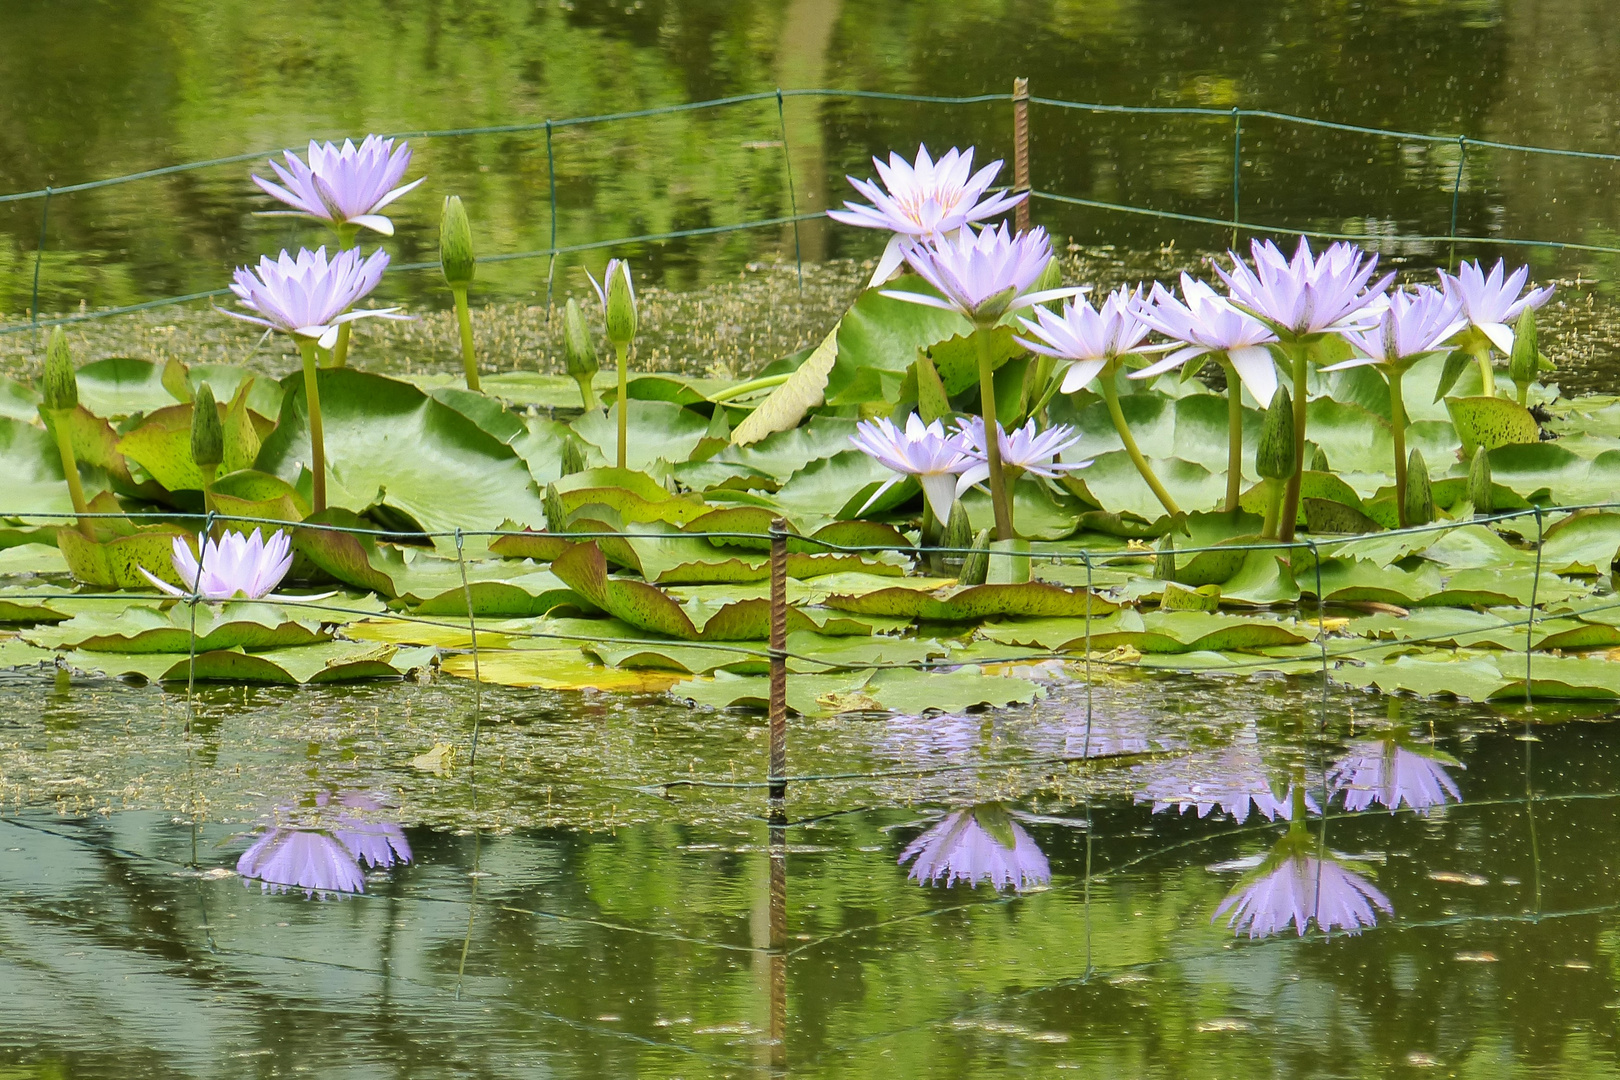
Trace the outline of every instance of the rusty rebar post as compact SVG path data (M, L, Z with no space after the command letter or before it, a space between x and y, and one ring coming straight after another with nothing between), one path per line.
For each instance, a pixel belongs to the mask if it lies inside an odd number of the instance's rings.
M1014 193L1026 193L1026 198L1015 207L1015 229L1020 232L1030 228L1029 200L1027 193L1031 190L1029 166L1029 124L1028 120L1029 92L1027 78L1015 78L1013 86L1014 132Z
M786 675L787 549L788 524L784 518L772 520L769 530L770 541L769 716L769 796L773 799L785 798L787 765L786 756Z

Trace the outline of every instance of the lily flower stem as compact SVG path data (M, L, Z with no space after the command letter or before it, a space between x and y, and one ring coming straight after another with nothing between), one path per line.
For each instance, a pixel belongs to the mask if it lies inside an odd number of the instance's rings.
M1475 344L1472 350L1480 373L1482 382L1481 395L1487 397L1494 397L1496 391L1494 366L1492 362L1490 345L1485 342Z
M1225 511L1234 514L1240 507L1242 476L1243 430L1242 383L1235 368L1229 364L1223 364L1228 384L1229 446Z
M1262 539L1275 539L1277 535L1278 519L1285 487L1283 482L1269 478L1266 482L1266 503L1262 533Z
M313 513L321 513L327 507L326 490L324 440L318 389L315 340L299 336L298 340L301 352L311 446L312 498L311 502Z
M617 466L622 469L627 467L627 383L628 343L615 343L617 359L617 398L618 420L617 443Z
M1102 391L1109 413L1124 446L1140 475L1169 514L1178 516L1181 512L1174 500L1159 480L1140 450L1123 416L1114 379L1115 365L1111 363L1097 377L1096 381Z
M468 389L475 392L480 391L480 381L474 349L472 329L466 287L452 288L459 329L466 384Z
M992 364L992 326L980 325L973 336L977 346L981 399L981 417L984 421L986 455L989 472L988 480L998 541L1015 539L1011 511L1008 501L1000 451L1000 443Z
M75 452L72 444L71 427L72 410L56 410L52 418L55 437L74 510L78 517L78 528L85 536L93 538L91 521L88 517L89 510L78 471Z
M1296 529L1306 436L1306 422L1308 358L1308 345L1294 340L1285 346L1291 360L1294 389L1293 399L1295 448L1295 461L1293 473L1288 480L1280 512L1278 539L1292 543Z
M1406 430L1407 424L1402 394L1402 380L1404 372L1393 367L1388 373L1394 460L1395 497L1398 527L1405 528L1408 524L1406 505L1407 471Z
M198 465L199 470L202 474L205 511L210 513L216 510L211 489L216 477L219 465Z
M351 331L351 324L345 323L339 327L338 336L331 351L328 366L335 368L341 368L345 366ZM347 250L355 246L357 227L346 226L338 229L338 251Z

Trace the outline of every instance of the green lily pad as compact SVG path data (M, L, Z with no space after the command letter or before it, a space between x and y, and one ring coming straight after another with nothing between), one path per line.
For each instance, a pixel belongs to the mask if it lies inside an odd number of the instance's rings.
M846 518L887 513L917 496L920 490L915 480L908 477L895 484L868 507L868 501L879 486L893 479L895 474L860 450L850 449L812 462L791 476L774 497L777 503L794 514Z
M547 569L501 562L468 560L465 567L468 582L463 586L461 565L455 560L414 553L391 578L399 599L421 615L467 616L469 592L474 616L480 618L515 618L542 615L562 605L586 609L588 604Z
M0 417L20 420L26 423L34 420L38 414L38 407L42 400L41 394L32 387L8 376L0 376Z
M1075 474L1071 487L1084 489L1082 495L1103 510L1113 513L1128 513L1151 522L1165 515L1164 508L1138 472L1127 454L1123 450L1100 454L1089 467ZM1150 467L1183 511L1216 506L1225 496L1224 473L1216 473L1198 463L1177 458L1149 458ZM1064 457L1074 457L1073 452L1066 452Z
M265 521L300 522L310 514L309 505L298 490L279 477L248 468L217 477L210 490L216 511L227 519L232 519L247 533Z
M1555 700L1570 701L1593 700L1609 701L1620 700L1620 662L1596 658L1535 656L1528 666L1529 698L1533 700ZM1501 701L1526 700L1526 667L1523 657L1502 656L1495 660L1503 681L1489 696L1490 700Z
M147 361L125 357L116 357L95 361L77 369L78 396L81 404L97 415L106 418L119 418L152 411L174 405L177 398L163 385L163 367Z
M378 502L404 514L432 533L451 534L458 527L467 531L490 530L509 519L536 525L545 522L541 497L521 457L456 410L438 402L410 383L345 368L322 370L319 375L331 505L361 512ZM254 467L294 484L309 455L307 414L301 382L288 389L277 429L266 439ZM454 550L454 540L443 534L434 539L441 550Z
M128 653L189 653L192 649L192 609L188 604L132 604L119 613L86 612L51 627L25 632L24 639L42 648ZM195 611L197 652L243 648L253 650L312 644L331 639L319 615L261 602L229 602L222 604L198 604Z
M1435 534L1417 534L1428 543L1414 550L1426 560L1451 570L1478 568L1505 567L1523 563L1534 563L1534 554L1513 547L1488 527L1470 524Z
M402 649L392 645L333 641L319 644L277 649L254 653L226 650L199 653L195 659L195 678L199 681L243 682L291 685L383 679L396 679L432 663L437 651L431 648ZM139 676L153 682L185 682L193 669L189 655L96 653L80 651L66 654L63 660L74 668L117 676Z
M61 458L53 437L42 428L18 419L0 417L0 489L0 515L38 523L61 524L61 518L27 518L27 513L70 513L74 510L62 469ZM93 471L80 464L80 470L87 496L106 485Z
M1355 687L1374 687L1385 693L1405 692L1427 697L1447 696L1476 702L1488 699L1507 683L1493 659L1481 655L1431 653L1418 655L1398 655L1392 661L1370 663L1364 666L1344 665L1333 670L1330 677L1336 682Z
M1084 616L1089 608L1093 617L1117 610L1117 605L1097 595L1036 582L1019 584L998 584L963 587L949 586L930 592L901 587L887 588L859 595L842 594L829 596L821 603L830 608L862 614L902 616L931 621L972 621L995 615L1043 617Z
M973 326L960 314L884 296L877 288L863 292L842 319L837 338L837 356L828 375L824 399L833 406L893 400L906 369L915 361L918 351L957 336L970 334ZM885 286L886 290L932 292L922 279L908 274Z
M840 322L835 325L822 341L799 365L784 383L774 388L732 432L731 441L738 446L754 444L774 433L784 432L796 428L809 410L823 403L829 374L837 357Z
M1020 536L1035 540L1059 540L1071 536L1075 531L1086 508L1072 499L1056 497L1047 485L1027 476L1019 479L1013 486L1012 494L1014 527ZM991 498L986 490L976 487L963 494L961 502L969 517L973 531L994 526L994 512Z
M1539 440L1539 426L1527 409L1510 398L1494 397L1449 398L1446 403L1453 423L1460 438L1464 457L1471 456L1475 448L1482 445L1488 450L1514 444L1533 444Z
M647 469L657 461L674 462L687 461L708 429L709 420L697 413L668 401L634 401L629 402L629 418L627 438L627 467L631 469ZM596 448L605 462L617 461L617 403L604 410L591 410L578 417L571 426L584 442Z
M350 511L339 508L330 508L306 519L301 527L293 531L293 549L320 570L339 581L388 597L398 595L395 580L404 570L404 557L396 548L378 544L375 537L367 532L374 527Z
M1586 593L1588 589L1574 585L1555 574L1544 571L1538 576L1531 566L1518 565L1508 568L1486 567L1460 570L1447 579L1444 588L1428 596L1415 599L1412 606L1488 607L1530 604L1533 595L1538 604L1558 603Z
M140 571L145 570L172 585L185 587L172 566L173 540L183 536L195 551L195 537L187 530L165 524L145 527L132 533L107 539L91 539L72 527L63 527L57 533L57 545L74 578L83 583L106 587L149 589L152 585Z
M1328 603L1359 603L1372 602L1408 607L1440 592L1442 588L1441 575L1431 566L1424 566L1410 572L1362 559L1322 558L1319 579L1309 552L1295 552L1292 562L1292 572L1302 594L1320 598Z
M954 672L921 671L898 669L831 675L802 675L788 680L788 708L803 716L822 716L848 712L889 711L912 714L934 711L953 712L982 705L998 707L1034 701L1043 694L1036 684L1019 676L989 676L973 665ZM717 672L712 678L691 680L674 692L678 697L717 708L736 706L763 708L768 704L768 679Z
M1555 573L1593 575L1609 573L1620 551L1620 513L1587 512L1570 515L1545 529L1541 563L1544 568Z
M667 690L689 677L684 674L668 671L623 669L608 667L595 663L577 648L552 648L548 649L496 650L480 653L476 665L472 655L447 656L441 664L441 671L458 677L471 678L476 674L485 682L509 686L556 690L590 690L625 693L657 693Z
M187 403L164 407L148 414L140 425L123 436L117 444L118 453L142 466L159 484L170 491L199 490L203 487L202 474L192 459L190 445L193 406ZM219 471L227 473L249 468L257 456L263 436L273 428L273 422L264 417L252 417L245 408L245 388L237 400L216 404L225 434L223 461Z

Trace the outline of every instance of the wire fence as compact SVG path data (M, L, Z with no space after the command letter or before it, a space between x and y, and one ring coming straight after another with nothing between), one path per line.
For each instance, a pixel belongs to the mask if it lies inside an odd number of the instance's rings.
M1569 239L1460 234L1457 230L1459 201L1470 149L1602 162L1620 162L1620 155L1495 141L1458 134L1426 133L1356 125L1262 109L1119 105L997 93L945 96L842 89L785 89L588 116L473 127L395 132L393 136L420 140L544 132L547 163L550 244L544 248L479 257L481 264L545 258L553 261L547 276L547 301L550 306L555 260L561 255L621 245L644 244L792 225L795 230L795 258L802 282L803 268L796 227L823 214L798 211L783 104L789 98L866 100L945 107L1002 103L1037 106L1055 111L1150 117L1183 116L1231 124L1231 217L1190 214L1158 207L1085 198L1032 186L1031 199L1102 212L1226 229L1239 233L1307 235L1314 238L1422 244L1485 244L1573 251L1594 254L1620 254L1620 247ZM602 238L571 245L557 243L556 152L552 135L558 130L726 108L771 101L777 103L789 213L700 228ZM1457 146L1458 162L1451 187L1448 230L1445 234L1361 233L1327 231L1290 223L1246 220L1243 215L1242 169L1244 121L1264 120L1294 127L1327 130L1414 144ZM0 326L0 335L127 314L222 296L225 288L162 297L133 304L41 319L39 289L52 197L154 180L179 174L261 160L282 150L267 150L183 163L123 175L0 195L0 203L40 202L41 230L35 255L29 321ZM394 267L407 273L438 268L437 262L417 262ZM1027 159L1017 175L1028 175Z

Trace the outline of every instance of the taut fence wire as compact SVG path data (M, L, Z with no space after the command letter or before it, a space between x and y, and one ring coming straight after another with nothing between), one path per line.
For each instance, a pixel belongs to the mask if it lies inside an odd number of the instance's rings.
M1013 92L947 96L830 88L777 89L713 99L585 116L482 126L394 132L395 137L425 140L544 132L547 167L550 242L546 248L481 256L481 264L545 258L553 261L547 276L548 307L557 256L620 245L645 244L793 225L823 215L798 211L781 102L789 98L841 99L948 107L1004 103L1012 107L1015 185L1029 189L1032 199L1102 212L1231 230L1234 240L1239 232L1262 234L1301 234L1320 239L1441 245L1483 244L1620 255L1620 246L1566 239L1458 234L1458 205L1470 149L1620 164L1620 154L1510 143L1455 134L1406 131L1339 122L1264 109L1128 105L1073 101L1029 95L1027 81L1018 79ZM782 139L784 180L790 212L708 227L594 239L570 245L557 244L556 150L552 136L556 130L708 111L770 101L777 104L776 124ZM1314 229L1289 223L1245 220L1242 211L1242 152L1245 121L1268 121L1287 126L1340 132L1408 143L1457 146L1459 160L1449 190L1449 227L1447 233L1354 233ZM1130 203L1093 199L1044 189L1030 182L1027 150L1031 106L1063 113L1152 117L1203 117L1230 126L1231 165L1231 217L1222 218ZM40 318L39 286L52 198L264 159L283 150L274 149L187 162L127 174L0 195L0 203L41 202L41 229L34 262L30 320L0 326L0 334L106 318L217 297L228 292L223 288L164 297L49 319ZM408 273L438 268L437 261L402 264L394 268ZM802 282L802 261L795 241L795 258Z

